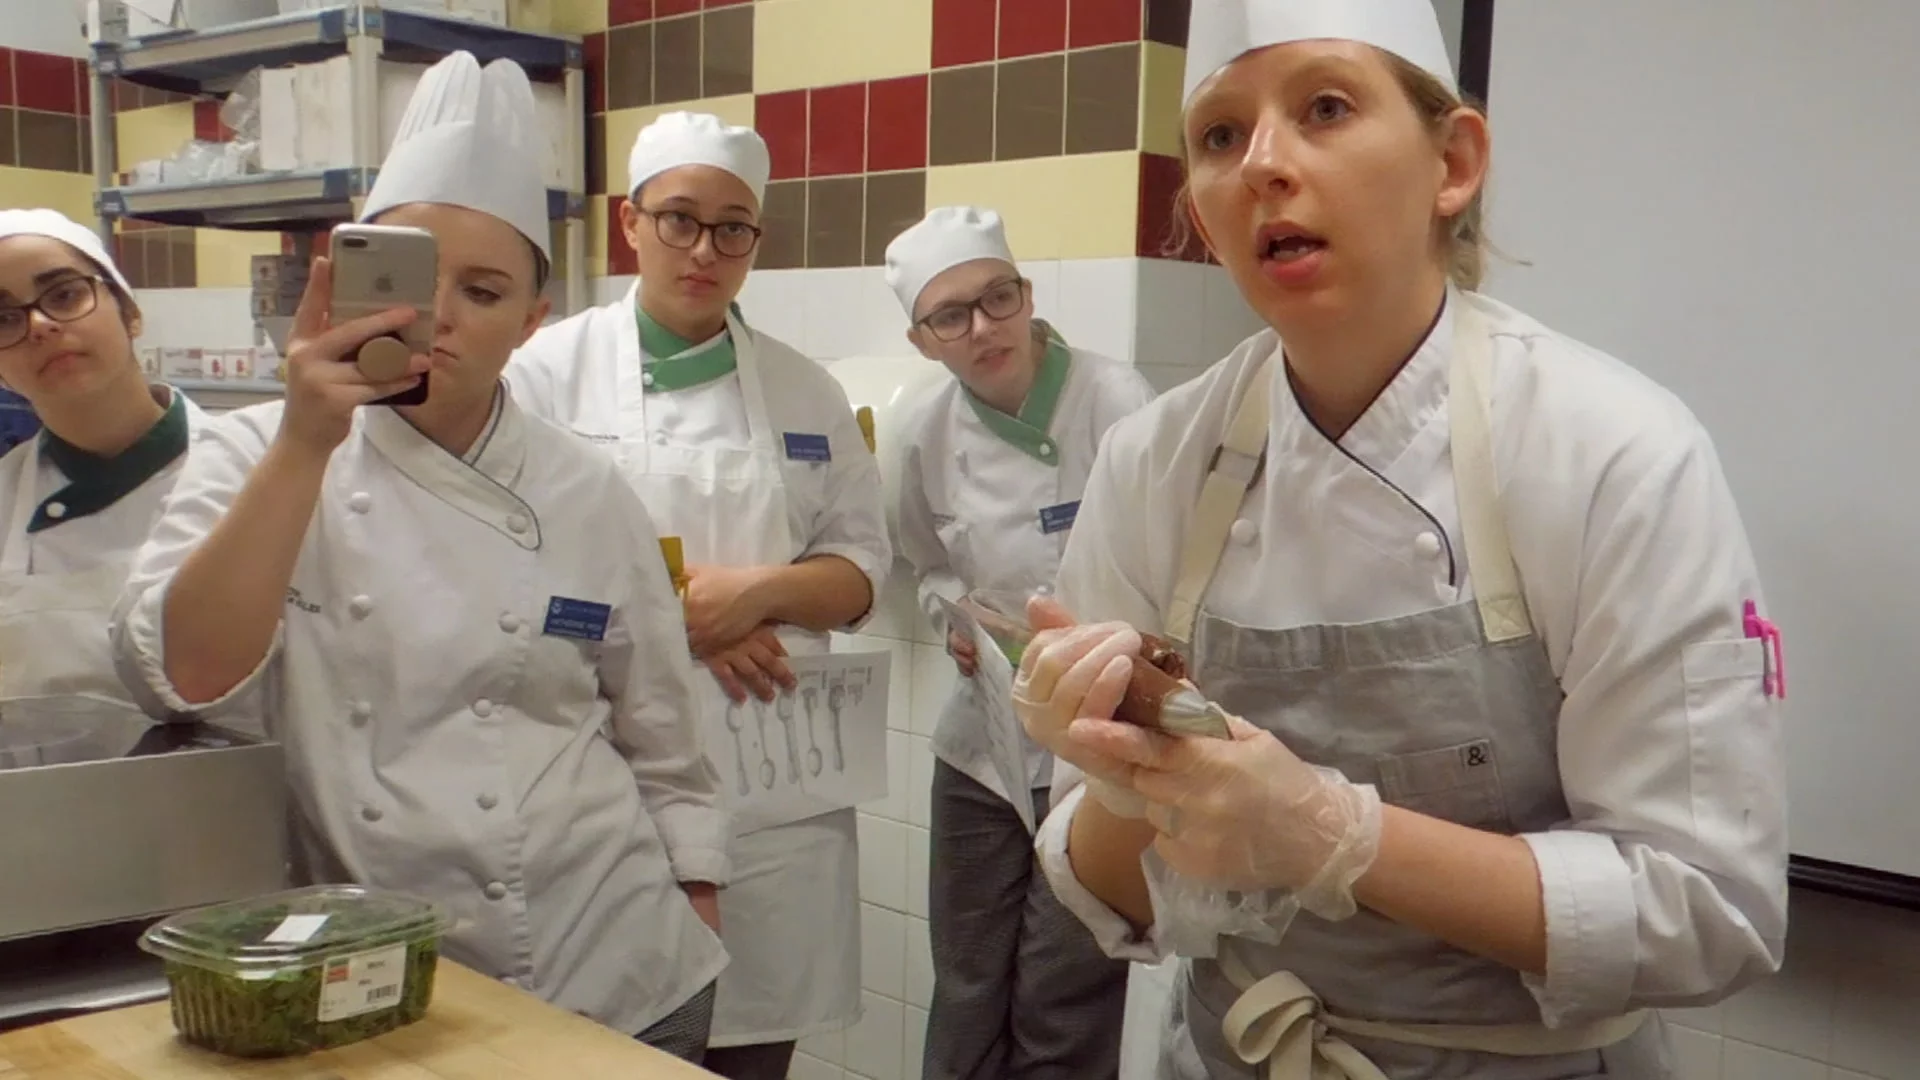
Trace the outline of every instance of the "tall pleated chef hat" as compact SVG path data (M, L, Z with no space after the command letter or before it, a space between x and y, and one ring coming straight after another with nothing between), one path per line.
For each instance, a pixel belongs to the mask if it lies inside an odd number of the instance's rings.
M447 56L425 71L403 114L396 137L359 217L363 223L394 207L415 203L452 205L488 214L505 221L532 242L544 257L551 258L547 196L540 166L547 153L539 137L535 99L525 72L514 61L496 60L482 67L472 54L461 50Z
M1211 76L1249 51L1292 42L1311 40L1347 40L1373 45L1424 70L1457 94L1455 75L1433 0L1192 0L1182 102L1190 102L1197 88Z
M1007 241L1001 216L993 210L970 206L952 206L933 209L922 220L896 236L885 251L885 277L911 319L921 293L936 276L953 267L976 260L993 259L1013 265L1015 261Z
M56 210L43 208L0 210L0 239L18 235L36 235L58 240L75 249L98 266L116 285L124 297L131 298L133 293L129 283L106 250L98 234L92 229L78 223Z
M741 180L751 191L756 206L762 202L770 174L770 156L766 143L754 129L731 125L713 114L678 111L664 114L641 130L630 153L628 198L632 198L647 181L674 168L689 165L706 165L724 170Z

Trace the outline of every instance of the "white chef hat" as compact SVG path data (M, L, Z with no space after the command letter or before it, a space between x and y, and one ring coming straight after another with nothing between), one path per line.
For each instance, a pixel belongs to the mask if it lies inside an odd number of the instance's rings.
M1199 84L1243 54L1270 46L1306 40L1347 40L1372 45L1398 57L1429 73L1450 90L1456 90L1455 74L1432 0L1192 0L1182 102L1190 101Z
M44 208L0 210L0 238L21 235L36 235L58 240L77 250L100 267L126 298L132 298L132 289L94 230L78 223L56 210Z
M531 86L523 70L510 60L495 60L483 68L472 54L461 50L448 55L425 72L408 103L391 148L360 214L362 222L406 203L432 203L462 207L497 217L517 229L546 257L551 258L547 196L540 166L546 153L537 135L537 113Z
M952 206L933 209L923 219L900 234L888 245L885 255L885 278L911 319L920 294L935 277L953 267L976 260L993 259L1013 265L1015 261L1007 241L1001 216L993 210L970 206Z
M677 111L662 115L639 132L629 157L629 199L649 180L673 168L689 165L705 165L719 168L739 178L750 190L756 204L762 203L771 168L769 151L762 137L751 128L731 125L713 114Z

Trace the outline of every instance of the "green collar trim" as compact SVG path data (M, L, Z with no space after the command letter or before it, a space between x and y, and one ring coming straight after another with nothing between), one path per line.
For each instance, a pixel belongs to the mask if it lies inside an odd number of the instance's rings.
M104 511L160 472L187 450L189 431L183 396L174 391L163 415L144 435L115 457L101 457L71 445L43 428L40 449L69 480L38 505L27 528L30 534Z
M730 330L724 329L709 341L697 344L688 341L664 327L636 305L638 332L643 355L642 383L647 393L670 392L698 387L725 377L737 369L737 356ZM731 309L735 318L744 322L736 303Z
M965 396L981 422L996 436L1042 463L1058 466L1058 447L1048 433L1071 367L1071 350L1062 337L1049 326L1044 326L1046 347L1033 382L1016 418L989 405L969 391Z

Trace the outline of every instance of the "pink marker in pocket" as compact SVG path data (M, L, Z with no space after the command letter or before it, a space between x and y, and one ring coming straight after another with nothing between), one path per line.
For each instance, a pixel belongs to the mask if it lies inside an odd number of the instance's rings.
M1786 685L1782 636L1776 624L1758 614L1756 601L1746 600L1743 606L1743 620L1745 633L1748 638L1759 638L1763 644L1765 666L1763 670L1763 692L1768 696L1784 699L1786 695Z

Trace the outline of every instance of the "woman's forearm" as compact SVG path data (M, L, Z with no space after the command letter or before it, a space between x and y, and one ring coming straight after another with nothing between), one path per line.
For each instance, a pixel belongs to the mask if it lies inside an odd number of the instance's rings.
M761 603L771 621L796 625L814 632L827 632L853 623L869 610L874 598L871 580L848 559L835 555L821 555L786 565L767 567L760 583Z
M254 468L230 508L176 572L166 594L163 618L165 671L176 692L195 705L216 700L240 684L267 654L287 600L287 592L320 492L328 460L275 441Z
M1528 844L1520 838L1487 833L1392 806L1384 806L1380 848L1374 863L1355 885L1354 899L1385 917L1433 935L1457 947L1530 974L1545 973L1547 942L1544 904L1537 863Z
M1140 858L1153 841L1156 832L1146 820L1116 816L1089 795L1079 800L1069 831L1068 858L1076 879L1094 896L1142 931L1155 920Z

